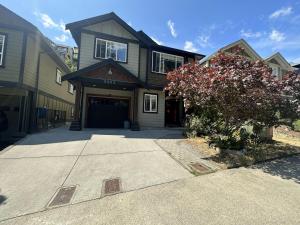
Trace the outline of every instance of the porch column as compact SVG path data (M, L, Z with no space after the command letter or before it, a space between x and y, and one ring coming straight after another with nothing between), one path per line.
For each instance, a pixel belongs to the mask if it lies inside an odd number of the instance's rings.
M136 88L134 89L133 106L133 119L132 123L131 128L133 131L138 131L140 130L138 122L138 88Z
M75 86L76 88L75 104L74 115L74 119L75 121L79 121L80 120L81 104L82 89L82 85L81 82L76 82Z
M82 129L81 124L81 119L82 103L83 87L81 82L77 81L75 84L76 92L75 101L74 118L71 124L70 129L71 130L75 131L79 131Z

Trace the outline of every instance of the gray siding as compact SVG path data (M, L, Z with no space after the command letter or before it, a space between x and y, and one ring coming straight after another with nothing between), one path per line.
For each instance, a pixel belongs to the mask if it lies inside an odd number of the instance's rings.
M107 34L112 35L119 37L133 39L133 40L137 40L134 36L125 29L123 27L113 20L108 20L110 21L107 21L89 26L85 27L85 29L93 31Z
M4 67L0 67L0 81L18 82L19 80L20 67L22 54L23 32L2 28L0 28L0 33L4 33L7 34L6 41L6 49L4 55Z
M84 33L82 33L81 36L80 57L80 63L79 68L83 68L101 61L101 59L95 59L94 57L95 39L95 35ZM139 45L135 43L128 43L128 56L127 63L121 63L119 64L128 70L136 76L138 76L139 55Z
M138 121L140 126L143 127L160 127L160 128L165 126L165 93L161 91L153 90L139 89L138 100ZM158 113L144 113L143 110L144 104L143 100L144 96L144 93L149 93L158 94Z
M56 70L58 67L61 71L63 76L65 74L64 70L61 69L63 68L59 68L52 58L46 54L41 54L40 61L39 79L39 83L38 85L40 90L47 93L62 99L71 103L75 103L75 93L73 94L69 93L68 90L68 82L66 81L61 84L56 83Z
M35 86L37 75L38 57L40 46L40 42L35 40L33 37L29 36L28 35L27 43L26 54L24 72L23 83L32 87L36 87Z
M141 48L140 55L141 53L140 60L140 78L142 81L146 81L147 67L147 49L143 48Z

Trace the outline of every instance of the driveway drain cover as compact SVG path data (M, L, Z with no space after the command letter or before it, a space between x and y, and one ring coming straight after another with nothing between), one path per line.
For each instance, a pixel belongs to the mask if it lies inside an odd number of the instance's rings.
M121 190L121 182L119 178L113 178L115 179L104 180L103 188L103 192L102 190L104 196L109 195L115 194L120 192Z
M76 187L77 186L72 186L70 187L64 187L60 188L56 195L53 199L49 205L49 207L57 206L67 204L69 203L75 191Z
M205 166L199 163L194 163L192 164L191 165L192 169L193 169L197 172L201 174L203 174L211 172L211 170Z

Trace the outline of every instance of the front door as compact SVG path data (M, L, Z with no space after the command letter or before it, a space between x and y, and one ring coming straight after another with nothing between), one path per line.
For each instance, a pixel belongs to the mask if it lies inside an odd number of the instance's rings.
M88 97L87 114L87 128L124 128L124 121L129 121L129 100L127 99L108 98L102 97Z
M165 116L166 126L181 126L183 121L183 111L181 101L176 99L167 99L165 103Z

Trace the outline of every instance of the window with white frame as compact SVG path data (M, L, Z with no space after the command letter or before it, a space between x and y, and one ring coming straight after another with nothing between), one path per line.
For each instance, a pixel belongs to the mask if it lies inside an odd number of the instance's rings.
M102 39L96 38L95 51L95 58L107 59L110 58L114 59L116 61L122 62L126 62L127 60L127 44L123 43L116 42Z
M173 55L159 52L153 51L152 54L152 72L161 73L165 74L175 69L176 69L184 64L184 58L180 56Z
M72 94L74 93L74 88L73 84L69 83L68 88L68 92Z
M272 71L272 75L278 77L279 75L279 67L275 66L271 66Z
M158 109L158 104L157 106L158 100L158 95L156 94L144 94L144 112L149 113L157 113Z
M4 63L4 52L6 37L5 35L1 35L0 33L0 65L1 67Z
M61 80L62 76L62 72L58 69L56 71L56 81L59 85L60 84L63 82Z

